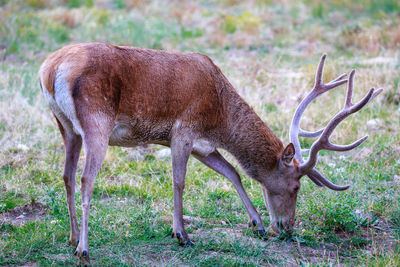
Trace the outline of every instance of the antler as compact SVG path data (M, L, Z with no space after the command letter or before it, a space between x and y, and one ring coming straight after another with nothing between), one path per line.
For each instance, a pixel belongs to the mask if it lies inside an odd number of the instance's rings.
M293 118L290 133L290 138L295 148L295 157L301 164L299 168L301 172L309 177L313 182L319 186L326 186L331 189L336 190L346 190L350 185L339 186L332 183L314 168L317 162L318 156L318 152L323 149L335 151L347 151L353 149L358 146L368 138L368 135L351 144L347 145L338 145L330 143L329 138L335 129L345 118L361 109L370 101L383 91L383 89L376 90L372 87L368 94L360 101L356 104L352 104L353 83L355 70L351 72L348 80L343 78L347 75L343 74L327 84L322 84L323 69L326 57L325 53L321 58L317 69L314 88L303 100L298 107ZM346 99L344 109L335 116L331 120L325 128L315 132L308 132L300 129L300 119L308 105L316 98L329 90L346 83L348 82ZM309 150L301 150L298 136L309 137L314 137L321 136L313 144ZM300 154L309 153L309 157L305 163Z

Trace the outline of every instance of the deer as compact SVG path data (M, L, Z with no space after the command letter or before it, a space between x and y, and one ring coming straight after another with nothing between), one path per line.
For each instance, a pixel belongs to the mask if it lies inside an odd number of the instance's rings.
M297 196L300 189L300 179L306 175L317 186L339 191L348 189L350 185L335 185L315 168L320 150L347 151L355 148L365 141L368 135L349 145L338 145L330 143L329 138L339 123L352 114L360 110L384 90L371 88L366 96L356 104L352 104L353 83L355 70L351 71L348 80L346 73L326 84L322 82L326 54L322 56L316 71L314 87L302 101L295 112L290 129L290 143L285 147L281 141L237 92L221 71L208 56L198 53L183 53L98 43L69 44L49 55L39 69L40 86L46 102L55 118L64 142L66 160L63 175L70 220L70 244L77 247L75 252L80 262L89 262L88 245L88 227L89 209L96 176L104 160L108 146L132 147L147 144L156 144L171 147L173 194L173 235L181 245L190 246L194 244L185 231L183 219L183 195L188 160L191 155L208 167L225 177L233 184L247 211L251 227L262 236L267 235L260 216L251 202L241 182L241 178L236 170L217 149L222 149L233 155L245 173L260 184L271 221L271 228L274 232L293 231ZM300 120L308 105L315 99L330 90L347 83L347 94L343 110L336 114L323 129L314 133L300 129ZM74 196L75 192L77 163L83 144L85 152L85 161L81 181L82 215L80 231L78 226ZM308 138L319 137L308 150L300 148L299 136Z

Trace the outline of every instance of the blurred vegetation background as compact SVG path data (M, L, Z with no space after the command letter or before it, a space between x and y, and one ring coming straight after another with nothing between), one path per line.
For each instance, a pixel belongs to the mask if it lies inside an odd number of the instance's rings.
M1 55L3 59L14 54L21 59L37 59L37 54L50 52L68 43L95 41L160 49L192 50L223 49L237 48L255 50L262 53L273 52L280 49L289 49L291 55L299 56L303 54L307 56L322 51L351 55L363 53L372 56L384 53L388 49L397 49L400 42L400 32L399 23L400 5L397 0L336 0L324 1L314 0L292 1L253 0L249 1L227 0L205 1L169 1L125 0L1 0L0 37Z

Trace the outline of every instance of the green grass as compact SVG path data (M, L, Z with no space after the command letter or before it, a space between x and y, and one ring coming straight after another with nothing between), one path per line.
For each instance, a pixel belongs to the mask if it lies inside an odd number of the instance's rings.
M16 1L2 0L0 13L0 265L36 264L40 266L76 264L73 248L67 245L69 234L69 221L62 175L64 160L64 150L60 134L39 90L37 72L41 63L49 53L67 44L94 41L180 51L200 51L210 56L250 105L286 144L291 117L298 102L312 86L316 65L322 53L328 53L325 71L326 81L356 67L354 102L362 97L370 87L384 87L384 93L366 107L339 126L332 138L334 143L347 144L368 133L369 139L359 148L347 153L322 152L318 169L334 182L340 184L352 183L350 189L342 193L316 187L307 177L303 178L296 211L297 229L292 235L270 236L263 241L247 228L247 214L241 200L228 180L208 169L193 158L189 161L184 198L184 213L190 220L187 230L197 245L192 248L182 248L170 236L173 210L171 158L159 158L157 152L162 147L128 148L110 147L94 188L89 224L89 253L94 265L105 266L168 265L237 266L333 264L393 266L399 265L400 217L400 98L399 17L400 7L395 0L336 0L325 2L315 0L293 1L284 6L270 1L245 2L232 0L188 2L183 0L179 5L140 0L102 1L81 0L59 1L42 0ZM344 104L344 89L337 89L319 98L306 112L302 127L311 130L320 129ZM261 216L266 227L269 223L269 215L258 183L242 175L244 187ZM24 224L17 224L15 218L6 217L25 205L38 202L44 205L45 211L39 220L29 220ZM82 153L78 168L76 201L80 221L80 179L84 157ZM302 146L310 146L313 140L301 139ZM223 151L233 164L234 159Z

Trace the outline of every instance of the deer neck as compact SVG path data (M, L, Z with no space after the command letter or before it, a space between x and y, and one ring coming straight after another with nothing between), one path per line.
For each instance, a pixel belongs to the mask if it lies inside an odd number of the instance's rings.
M226 136L227 136L224 148L236 158L246 173L256 180L260 180L260 174L270 171L277 166L279 157L284 148L281 141L264 123L261 119L245 101L235 92L230 92L236 95L228 98L232 103L228 103L226 110L228 119Z

